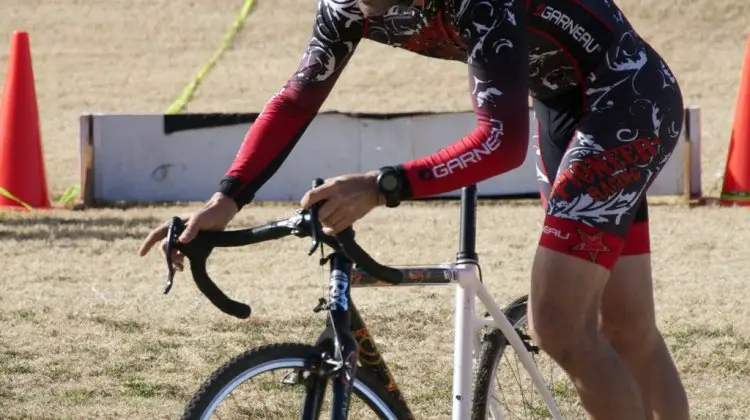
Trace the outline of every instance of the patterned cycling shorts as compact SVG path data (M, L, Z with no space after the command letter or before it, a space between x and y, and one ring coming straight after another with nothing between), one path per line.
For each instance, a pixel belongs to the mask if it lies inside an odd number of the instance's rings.
M546 214L540 246L581 258L611 269L620 255L650 253L647 215L646 192L668 160L680 137L684 116L682 96L675 78L659 55L643 41L638 41L635 48L612 47L608 53L604 69L594 80L551 99L533 102L540 135L537 141L537 173Z

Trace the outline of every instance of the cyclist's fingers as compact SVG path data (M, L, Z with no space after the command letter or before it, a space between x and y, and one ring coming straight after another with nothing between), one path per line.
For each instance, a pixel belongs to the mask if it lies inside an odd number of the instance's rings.
M161 241L162 250L164 250L166 246L166 238L169 227L169 220L151 231L141 245L139 249L139 255L142 256L146 255L152 248L155 245ZM182 217L183 222L186 222L189 218Z
M183 262L185 256L182 252L178 250L173 248L171 251L171 258L173 262L177 262L182 263L182 260ZM167 239L163 239L161 242L160 246L160 250L162 254L162 256L166 256L166 247L168 242Z
M162 254L162 256L166 256L167 239L165 238L166 239L162 239L160 243L160 247L159 247Z
M302 198L300 202L301 206L305 209L309 209L312 205L320 201L329 199L333 195L335 191L334 184L327 183L313 189L307 191Z
M166 250L168 242L168 240L169 239L165 238L161 240L159 248L160 248L162 255L162 256L166 256ZM172 256L174 257L177 250L173 248L172 252Z
M199 217L195 217L188 220L186 224L185 229L179 237L178 240L182 243L187 243L193 240L199 231L200 230L199 225Z
M342 220L332 225L328 226L327 225L322 227L322 232L328 235L332 236L337 234L344 230L353 224L353 220L351 222L346 219L342 219Z
M347 214L346 216L336 221L329 226L329 232L325 232L330 235L335 235L342 231L355 222L354 218Z
M168 226L167 224L164 224L151 231L141 245L138 252L139 256L145 256L150 250L153 246L165 237L167 232Z
M337 195L325 201L319 208L318 213L318 218L322 224L330 225L339 219L343 218L346 212L347 208L346 204L339 199Z
M326 200L319 208L318 213L318 219L323 223L329 223L333 222L332 218L340 218L343 213L346 209L346 205L340 200L338 196L334 196ZM338 216L334 216L338 213Z
M329 235L335 234L346 227L348 222L353 217L342 207L338 207L332 211L334 212L324 218L320 218L323 229L323 232Z
M175 249L171 249L171 254L172 268L180 272L184 271L184 261L185 255L181 252ZM163 256L166 256L166 239L162 243L160 248Z
M172 266L175 270L180 272L184 271L184 255L176 253L173 250L172 257Z

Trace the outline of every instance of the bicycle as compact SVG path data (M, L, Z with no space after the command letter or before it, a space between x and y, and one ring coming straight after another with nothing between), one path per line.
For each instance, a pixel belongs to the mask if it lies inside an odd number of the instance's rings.
M172 288L174 271L171 262L171 249L180 249L190 261L191 274L199 290L218 308L225 313L240 318L249 318L252 308L226 296L206 273L206 261L213 248L243 246L290 236L313 238L308 256L327 245L333 251L320 259L320 264L330 266L329 298L320 300L314 311L328 311L325 329L314 344L286 343L268 345L248 350L236 356L215 371L204 381L186 406L182 419L208 419L222 403L234 398L232 393L246 381L276 369L291 369L279 382L302 392L297 399L286 399L270 394L252 403L263 403L267 411L258 416L258 407L242 408L236 413L252 418L277 418L298 410L300 419L319 419L327 386L331 383L330 419L345 420L350 411L350 396L356 396L381 419L412 419L413 415L351 298L350 288L418 285L422 286L455 285L454 342L454 368L452 388L452 418L456 420L492 418L500 420L509 408L491 388L503 380L492 377L509 344L519 358L523 369L543 401L545 407L532 407L524 398L520 403L526 415L561 420L559 401L571 396L555 382L549 389L544 383L541 371L533 357L541 352L520 328L526 320L526 296L522 296L502 310L484 286L475 248L477 195L476 184L462 189L460 212L460 242L456 262L437 265L401 268L384 266L374 260L356 243L352 226L333 237L323 234L317 218L317 207L297 211L289 218L246 229L219 231L202 231L188 244L177 243L177 239L183 228L181 218L172 218L167 237L167 262L169 271L164 294ZM476 297L485 305L485 318L478 318L475 311ZM472 363L476 350L481 350L475 370ZM266 400L272 400L273 407L267 407ZM317 178L313 187L323 182ZM480 334L482 328L490 329Z

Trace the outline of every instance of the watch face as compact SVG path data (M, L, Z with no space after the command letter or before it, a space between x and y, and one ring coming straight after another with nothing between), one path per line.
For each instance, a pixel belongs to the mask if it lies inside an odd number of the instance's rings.
M380 181L380 185L383 191L390 192L397 190L399 185L399 181L396 175L392 173L387 173L382 175Z

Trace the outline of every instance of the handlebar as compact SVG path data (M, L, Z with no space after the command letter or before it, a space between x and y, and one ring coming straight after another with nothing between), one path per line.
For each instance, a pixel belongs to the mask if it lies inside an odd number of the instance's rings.
M169 293L173 284L174 270L172 264L171 254L173 249L179 250L189 259L192 277L200 291L218 308L224 313L243 319L250 317L251 309L249 305L231 299L215 284L206 271L207 260L214 247L231 247L244 246L281 238L292 235L300 238L312 237L312 246L307 255L312 255L320 245L324 244L341 253L369 274L386 282L395 284L401 283L403 276L401 270L383 265L374 260L356 241L354 231L351 226L334 236L324 234L317 217L317 211L320 204L316 204L309 210L298 210L289 218L275 221L259 226L239 230L223 231L202 231L188 243L181 243L177 240L185 227L183 221L177 217L172 218L168 228L166 254L168 273L164 294ZM313 185L320 185L323 180L317 179Z

